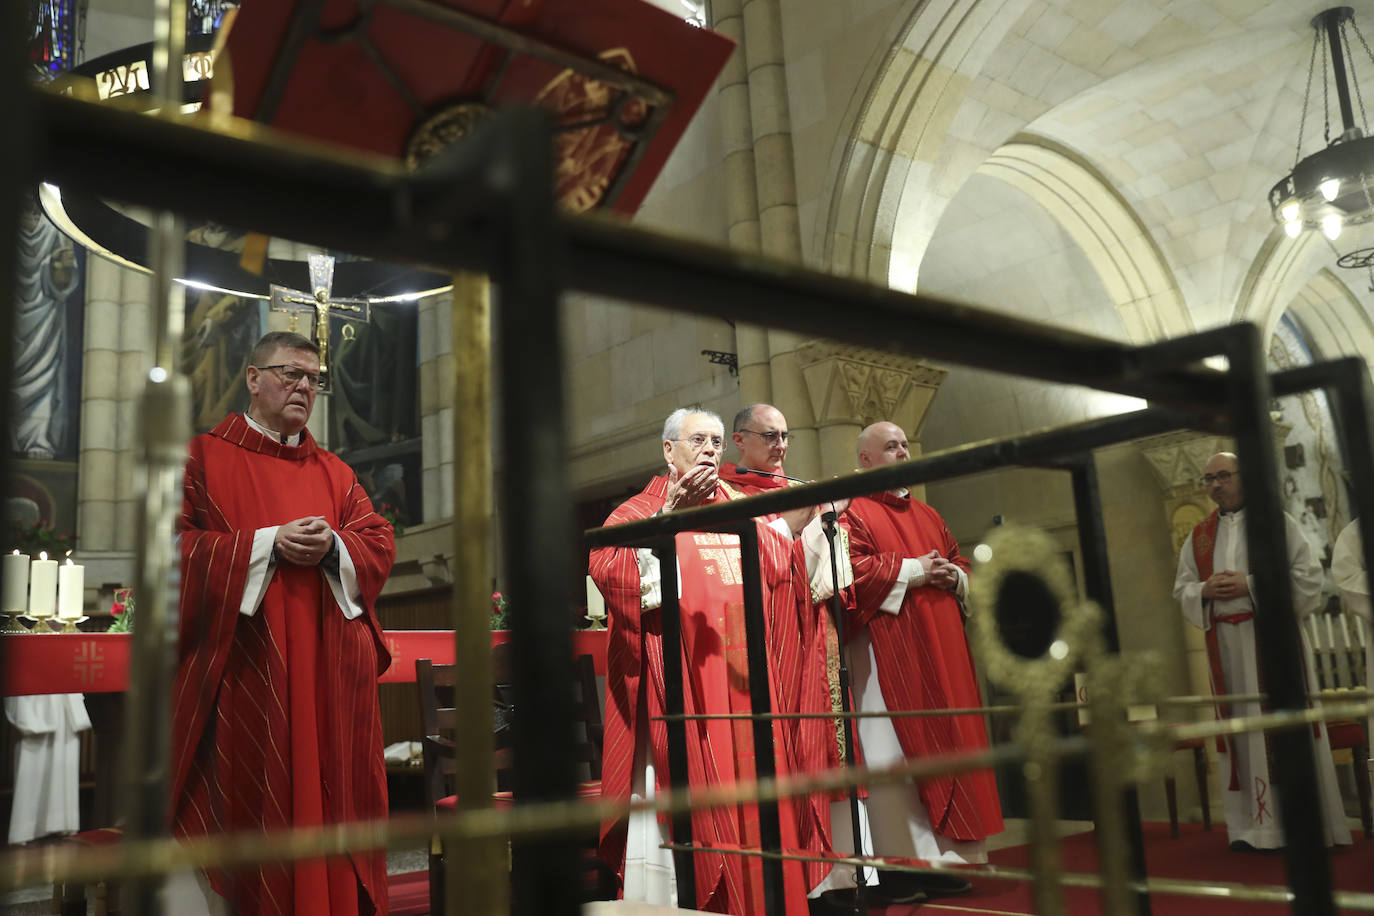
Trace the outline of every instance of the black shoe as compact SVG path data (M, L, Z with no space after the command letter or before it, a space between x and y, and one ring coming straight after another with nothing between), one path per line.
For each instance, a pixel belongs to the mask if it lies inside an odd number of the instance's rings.
M1284 851L1284 847L1260 848L1254 846L1248 842L1243 840L1230 841L1229 850L1233 852L1265 854L1272 855L1282 854Z
M915 893L926 897L951 896L966 893L972 890L972 885L967 879L955 874L943 873L880 872L880 890L890 896L904 896Z
M918 904L926 901L926 894L919 892L910 893L900 898L894 898L879 887L867 887L864 891L863 909L859 911L856 906L857 890L853 888L834 889L823 892L819 897L808 899L810 916L838 916L842 914L867 913L870 907L884 907L892 905L903 905Z

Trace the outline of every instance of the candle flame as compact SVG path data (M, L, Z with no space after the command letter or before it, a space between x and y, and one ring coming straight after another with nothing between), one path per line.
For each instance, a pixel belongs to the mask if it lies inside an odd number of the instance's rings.
M12 554L17 556L21 554L20 553L19 549L14 549Z
M40 554L40 560L46 561L48 558L46 551L42 551Z

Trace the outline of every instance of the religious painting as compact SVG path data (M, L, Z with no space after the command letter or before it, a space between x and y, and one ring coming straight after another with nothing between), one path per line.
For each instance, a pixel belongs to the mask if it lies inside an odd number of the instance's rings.
M11 465L5 492L4 523L4 540L0 547L5 552L15 549L33 555L46 550L53 558L74 547L77 521L77 465L74 461L16 459Z
M12 416L9 438L10 455L37 461L76 461L79 448L85 288L85 251L60 232L34 201L21 213L14 313L13 359L9 392Z
M414 303L372 303L368 322L341 322L330 330L331 376L328 411L330 448L352 466L377 507L390 506L395 520L406 526L424 520L420 489L421 455L418 391L418 310Z
M264 330L263 300L211 290L187 289L185 329L182 344L182 366L192 385L192 421L194 433L208 432L229 414L246 410L249 400L244 379L253 348Z

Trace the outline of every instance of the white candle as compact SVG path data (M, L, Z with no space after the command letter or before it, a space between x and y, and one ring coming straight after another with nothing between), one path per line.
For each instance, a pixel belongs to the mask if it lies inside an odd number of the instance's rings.
M603 597L590 574L586 579L587 612L585 616L594 622L603 621L607 616L606 605Z
M32 562L30 568L29 616L37 618L53 616L56 600L58 563L54 560L48 560L46 552L42 552L39 559Z
M16 550L12 554L4 556L3 573L4 584L3 589L3 605L0 612L11 614L24 614L27 606L30 558Z
M59 571L59 588L58 615L64 619L75 619L83 616L84 604L84 567L76 564L69 558Z

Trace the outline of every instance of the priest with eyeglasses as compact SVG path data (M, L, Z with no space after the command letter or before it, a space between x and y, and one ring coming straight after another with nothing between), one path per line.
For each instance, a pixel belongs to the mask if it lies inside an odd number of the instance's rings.
M588 570L606 601L608 612L607 687L602 782L605 797L650 799L667 784L667 728L660 720L666 709L661 609L663 588L676 588L680 602L687 714L751 712L743 610L743 584L739 537L707 532L683 532L676 537L677 583L662 583L658 559L647 549L612 547L592 551ZM811 565L784 523L773 527L756 518L769 666L770 705L775 712L830 712L821 611L810 596L814 587L830 588L830 563ZM607 526L742 497L719 473L725 441L721 418L704 408L677 409L665 421L661 441L664 472L610 515ZM671 841L668 824L649 813L603 824L601 856L622 878L624 900L669 905L678 903L673 859L660 845ZM691 720L687 721L688 783L693 787L727 785L756 778L750 722L743 720ZM765 913L761 859L707 851L693 853L696 909L737 914ZM773 721L778 775L823 769L838 762L833 725L825 718ZM745 804L693 812L693 842L707 846L752 849L760 847L757 806ZM812 795L779 804L783 848L815 855L830 850L828 798ZM806 914L808 892L825 876L826 865L791 861L784 863L784 899L778 913ZM840 565L841 587L850 581L847 556Z
M173 697L172 828L178 838L261 832L386 818L388 805L377 682L390 660L374 606L395 559L394 535L344 461L318 447L307 428L321 377L316 343L296 333L272 332L258 341L245 375L251 406L191 441L179 524L182 576L178 666ZM287 913L329 915L387 913L386 862L382 850L363 850L336 857L176 876L170 885L171 912Z
M1255 616L1268 610L1255 602L1244 523L1245 497L1237 455L1223 451L1209 458L1202 481L1217 509L1193 529L1181 548L1174 590L1186 621L1204 632L1214 695L1263 693L1257 658ZM1223 800L1230 850L1238 852L1278 851L1285 844L1276 794L1282 788L1274 784L1266 733L1250 731L1218 739L1219 774L1223 788ZM1297 522L1285 513L1288 568L1295 612L1301 617L1314 613L1319 607L1323 572ZM1326 846L1350 844L1326 727L1318 724L1311 729ZM1220 719L1257 716L1265 710L1259 702L1222 702L1216 709ZM1309 693L1318 690L1311 649L1304 638L1301 644Z

